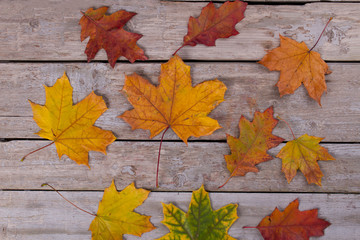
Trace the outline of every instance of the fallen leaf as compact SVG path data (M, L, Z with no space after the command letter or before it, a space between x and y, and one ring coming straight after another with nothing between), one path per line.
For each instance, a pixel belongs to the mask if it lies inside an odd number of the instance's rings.
M255 165L259 164L259 163L271 160L273 157L266 152L271 148L278 146L284 139L274 135L271 133L279 121L273 117L273 107L270 107L262 113L258 111L255 112L253 121L251 122L247 120L244 116L241 116L239 123L240 134L239 139L227 134L227 142L231 150L231 155L226 155L224 156L227 163L227 167L231 174L229 178L221 187L222 187L234 176L243 176L249 172L258 172L259 170Z
M55 143L59 159L62 155L66 155L79 164L84 164L88 166L88 151L98 151L106 154L106 147L116 139L112 132L101 129L92 125L107 109L106 105L102 97L97 95L93 92L80 102L73 106L72 94L73 90L65 72L62 77L57 80L53 87L44 86L46 94L46 102L44 106L34 103L29 100L32 108L35 121L41 129L37 134L41 137L51 140Z
M206 81L192 87L190 72L190 66L185 65L181 58L175 55L166 63L161 65L161 72L158 86L154 86L147 80L134 73L129 76L125 76L125 83L122 90L127 96L129 101L135 108L126 112L119 116L132 126L132 129L143 129L150 130L150 138L154 137L164 130L160 143L156 179L156 187L158 187L158 176L161 146L164 134L170 127L187 145L187 139L191 136L199 137L210 134L221 127L217 121L207 116L215 107L223 101L226 87L223 83L216 79L211 81Z
M320 99L323 93L327 91L327 87L325 81L325 74L329 74L332 72L328 69L328 65L321 59L320 54L314 51L310 51L304 42L299 43L296 41L280 35L280 47L274 49L268 52L259 63L265 66L271 71L280 71L280 78L276 85L279 89L280 97L286 94L291 94L303 83L308 92L309 96L318 102L321 107Z
M187 45L192 46L199 44L203 44L207 46L215 46L215 41L219 38L227 38L239 34L239 32L235 29L235 25L239 22L244 18L244 13L247 6L247 2L243 2L236 0L232 2L228 1L223 4L219 9L216 9L214 4L211 2L205 7L203 8L199 17L198 18L190 17L188 25L188 33L184 38L182 46L174 53L174 55L183 47Z
M92 233L92 240L106 240L110 239L115 240L123 240L123 234L131 234L140 237L143 233L151 231L156 228L150 223L150 216L145 216L132 211L137 207L141 205L147 198L150 191L135 188L134 183L131 184L120 192L117 191L114 182L107 188L104 191L103 199L100 201L98 211L95 218L91 223L89 229Z
M81 25L81 41L85 40L88 36L90 39L85 50L85 52L88 58L88 62L93 59L99 50L103 48L106 51L110 65L114 68L117 59L121 56L126 57L130 62L134 62L136 60L147 60L147 58L144 54L144 51L135 43L143 36L140 34L124 31L123 27L136 13L123 10L118 11L110 15L104 15L109 7L102 7L95 10L92 8L88 9L80 20L79 24Z
M298 169L304 174L309 184L314 183L321 186L321 178L323 175L317 162L319 160L327 161L330 160L336 160L328 153L327 149L319 145L319 143L323 138L308 135L304 133L304 135L298 138L288 142L279 152L276 157L281 158L282 160L282 170L285 174L286 178L289 183L293 179L296 174Z
M322 219L318 219L318 210L316 209L301 211L298 210L299 202L297 198L287 206L283 212L279 211L277 207L271 215L264 218L262 220L256 228L260 231L262 235L265 240L309 240L309 237L314 236L324 236L324 229L328 227L330 223Z
M201 188L193 192L192 197L187 214L172 204L166 204L162 203L163 207L164 219L162 222L171 232L158 239L161 240L171 240L175 239L188 240L200 240L204 239L209 240L236 240L227 233L230 227L237 219L237 204L229 204L215 211L212 209L209 194L205 191L203 185Z
M217 129L221 128L217 121L207 116L212 110L224 100L224 95L227 87L217 79L203 82L193 87L190 74L190 66L185 65L181 58L176 55L166 63L161 65L161 74L159 78L159 85L155 86L145 79L136 74L125 77L125 83L122 90L127 96L129 101L135 108L126 112L119 116L131 125L133 129L145 129L150 130L152 138L169 127L186 143L190 136L201 137L199 136L209 135Z

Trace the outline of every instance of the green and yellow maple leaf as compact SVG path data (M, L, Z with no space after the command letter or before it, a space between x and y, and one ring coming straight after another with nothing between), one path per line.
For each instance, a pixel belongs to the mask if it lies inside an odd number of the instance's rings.
M237 220L237 204L229 204L215 211L212 209L209 194L205 191L203 185L201 188L193 192L191 201L189 206L189 210L187 214L172 204L163 204L164 220L161 222L169 228L170 232L164 236L157 240L235 240L235 238L231 237L227 232L232 224Z
M319 145L320 141L324 138L312 136L305 134L300 137L288 142L279 152L276 157L281 158L282 160L282 170L285 174L286 178L289 183L294 178L296 174L298 169L303 173L307 180L308 184L314 183L321 186L321 178L323 175L317 162L319 160L325 161L332 160L336 159L328 153L327 149Z

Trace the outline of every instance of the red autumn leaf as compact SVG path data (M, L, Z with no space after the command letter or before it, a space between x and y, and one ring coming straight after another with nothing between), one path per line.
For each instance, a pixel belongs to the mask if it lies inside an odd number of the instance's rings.
M215 41L219 38L227 38L239 34L239 32L235 29L235 25L239 22L244 18L244 13L247 6L247 3L236 0L233 2L228 1L224 3L220 8L216 9L213 3L211 2L205 7L203 8L201 13L198 18L190 17L188 25L188 33L184 38L182 46L174 53L174 55L183 47L187 45L192 46L199 44L203 44L207 46L215 46Z
M265 240L308 240L312 236L324 236L324 229L328 227L331 224L329 222L318 218L318 210L316 209L301 211L298 210L299 202L297 198L287 206L283 212L279 211L276 207L271 215L264 218L262 220L256 228L260 231L262 235ZM253 228L251 227L243 227L246 228Z
M124 31L123 27L136 13L123 10L118 11L110 15L104 15L109 7L102 7L95 10L92 8L88 9L85 13L83 12L83 16L80 20L79 24L81 25L81 41L85 40L88 36L90 39L85 50L85 52L88 58L88 62L93 59L99 50L103 48L106 51L110 65L114 67L117 59L121 56L125 57L132 63L136 60L147 60L147 58L144 54L144 51L135 43L143 36L140 34Z

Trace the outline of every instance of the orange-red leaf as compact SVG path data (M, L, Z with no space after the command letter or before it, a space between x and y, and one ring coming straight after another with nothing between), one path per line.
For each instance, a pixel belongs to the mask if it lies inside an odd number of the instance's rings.
M299 202L297 198L287 206L283 212L279 211L277 207L270 216L266 216L259 224L256 228L260 231L262 235L265 240L308 240L312 236L324 236L324 229L328 227L331 224L329 222L318 218L318 210L316 209L301 211L298 210Z
M266 152L271 148L275 147L281 143L284 139L274 135L271 133L279 121L273 117L273 107L270 107L262 113L257 111L254 113L254 119L251 123L242 115L239 122L240 134L239 138L237 138L227 135L227 141L231 150L231 155L225 155L225 159L227 163L227 167L231 174L230 178L234 176L243 176L249 172L258 172L259 170L255 165L272 159L273 157Z
M326 92L327 88L325 81L325 74L329 74L332 72L328 69L328 65L321 59L319 52L310 51L304 42L299 43L296 41L280 35L280 47L274 49L268 52L259 63L265 66L271 71L280 71L280 78L276 85L278 88L281 97L286 94L291 94L303 83L308 92L309 96L318 102L321 107L320 99L323 93Z
M190 67L184 64L181 58L176 55L166 63L161 65L161 74L159 78L160 85L156 86L152 85L149 81L135 74L126 77L123 90L127 95L129 101L135 108L126 112L119 116L131 125L133 129L146 129L151 131L151 138L169 127L186 143L190 136L200 137L199 136L209 135L216 130L221 128L217 121L207 116L215 107L223 101L226 87L222 82L216 79L211 81L206 81L192 87L190 72Z
M321 178L323 175L317 162L319 160L327 161L336 159L328 153L327 149L319 145L319 143L323 138L308 135L304 133L304 135L298 138L288 142L280 151L276 157L281 158L282 160L282 170L285 174L287 181L290 182L296 174L298 169L303 173L307 180L309 184L314 183L321 186Z
M81 26L81 41L85 40L88 36L90 38L85 51L89 61L93 59L99 50L103 48L106 51L110 65L114 67L117 59L121 56L126 57L130 62L134 62L136 60L145 60L148 58L144 55L144 51L135 43L143 36L140 34L124 31L123 26L137 13L129 12L122 10L118 11L110 15L104 15L109 7L102 7L95 10L92 8L88 9L83 15L79 23Z
M206 7L203 8L201 13L198 18L190 17L188 25L188 32L186 36L184 36L183 44L178 50L184 46L188 45L193 46L199 44L203 44L207 46L215 46L216 39L221 38L227 38L231 36L239 34L239 32L235 29L235 25L243 19L247 3L236 0L233 2L227 1L217 10L211 1Z
M73 90L65 73L63 77L59 78L52 88L45 86L46 96L46 102L44 106L34 103L30 101L35 121L41 129L37 134L41 137L51 140L55 143L59 158L63 155L67 155L71 159L80 164L84 164L88 166L88 151L98 151L106 154L106 147L116 139L112 132L101 129L92 125L107 109L106 104L101 96L97 96L94 92L90 93L87 97L75 105L73 105L72 95Z

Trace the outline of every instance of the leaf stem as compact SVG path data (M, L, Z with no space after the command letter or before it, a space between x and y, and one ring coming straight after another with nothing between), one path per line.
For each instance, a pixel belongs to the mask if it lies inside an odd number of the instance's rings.
M45 148L55 143L53 142L51 142L51 143L44 146L29 153L24 156L21 160L22 161L24 161L26 157L32 154Z
M163 138L166 132L169 128L169 125L165 130L162 135L161 140L159 147L158 158L157 166L156 179L156 188L158 188L159 187L158 182L159 169L160 157L161 148L162 146Z
M313 50L313 49L318 43L326 28L330 22L333 18L334 17L330 17L330 18L325 26L318 39L314 45L309 51L309 52Z
M235 168L229 177L225 182L224 184L218 187L218 189L219 189L226 185L230 179L231 179L238 168L239 167Z
M79 207L67 199L57 190L49 184L47 183L45 183L41 185L41 187L46 186L48 186L53 190L59 195L66 201L78 209L86 213L94 216L97 217L97 215L89 212Z
M177 54L177 52L185 46L185 43L181 45L173 54L173 56Z
M258 227L249 226L245 226L242 228L256 228Z
M290 126L287 121L286 121L279 116L276 117L276 118L286 123L286 124L290 130L295 141L296 138L291 127Z

